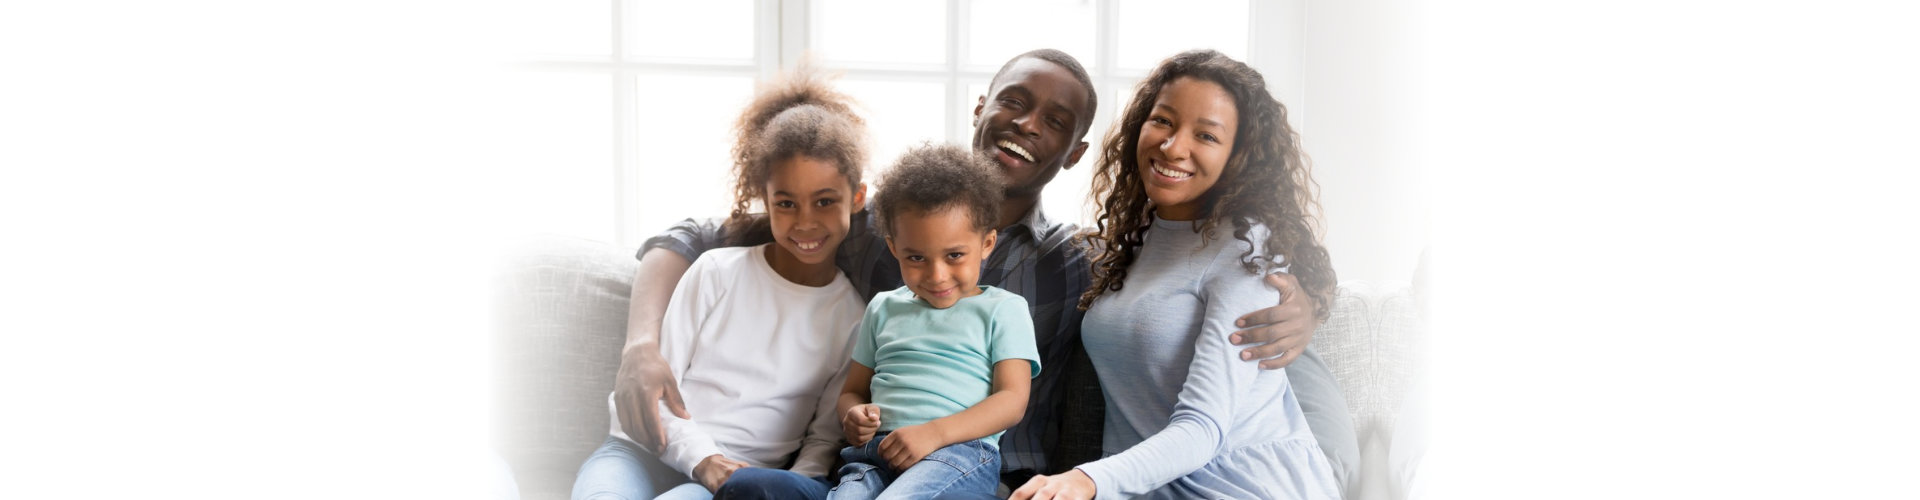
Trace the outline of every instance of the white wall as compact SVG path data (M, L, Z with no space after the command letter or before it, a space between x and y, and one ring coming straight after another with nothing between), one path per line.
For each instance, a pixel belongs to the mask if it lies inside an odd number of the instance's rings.
M1278 97L1289 107L1321 188L1326 242L1340 280L1410 280L1421 251L1430 243L1427 216L1430 205L1418 130L1419 65L1415 5L1407 0L1302 0L1298 2L1275 2L1277 15L1298 18L1304 34L1299 40L1277 38L1272 43L1283 45L1302 44L1298 73L1287 70L1286 60L1257 57L1255 63L1269 77Z

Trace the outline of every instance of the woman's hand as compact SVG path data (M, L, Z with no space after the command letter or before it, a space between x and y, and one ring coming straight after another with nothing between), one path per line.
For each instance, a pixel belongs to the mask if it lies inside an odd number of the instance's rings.
M941 447L947 444L934 426L922 424L899 428L890 433L880 444L879 449L881 455L898 471L904 471Z
M844 436L852 446L862 446L872 439L880 425L880 411L877 405L870 403L849 407L847 412L841 417Z
M1261 360L1260 369L1271 370L1283 368L1302 354L1309 343L1318 324L1314 314L1316 305L1308 294L1301 290L1296 278L1290 274L1276 273L1267 276L1266 281L1280 291L1280 301L1276 306L1256 311L1237 319L1236 326L1243 329L1233 334L1229 340L1236 345L1254 345L1241 353L1241 360Z
M711 492L716 492L736 470L751 466L746 463L716 454L705 458L694 468L694 478Z
M1078 468L1064 473L1050 476L1042 475L1034 476L1024 485L1012 492L1008 500L1090 500L1095 496L1096 486L1092 479Z

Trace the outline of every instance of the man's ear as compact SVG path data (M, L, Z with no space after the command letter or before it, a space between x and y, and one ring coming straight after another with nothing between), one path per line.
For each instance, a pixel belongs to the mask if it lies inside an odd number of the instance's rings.
M1070 169L1077 164L1089 147L1089 142L1081 141L1074 148L1062 169Z
M986 99L986 95L982 95L977 98L977 102L973 112L973 120L976 126L984 110L984 106Z

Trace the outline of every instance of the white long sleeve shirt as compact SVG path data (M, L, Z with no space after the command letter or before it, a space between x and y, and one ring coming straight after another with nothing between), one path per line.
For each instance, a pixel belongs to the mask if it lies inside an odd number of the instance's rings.
M792 471L809 476L825 475L843 435L834 411L852 346L852 333L863 315L864 303L844 275L836 274L831 285L811 288L785 280L770 267L766 257L767 245L710 250L695 261L676 287L662 323L660 349L677 380L691 420L677 418L661 406L669 443L660 456L665 463L688 475L705 458L715 453L760 467L781 468L793 457ZM614 413L610 434L630 441ZM615 412L610 394L608 411Z

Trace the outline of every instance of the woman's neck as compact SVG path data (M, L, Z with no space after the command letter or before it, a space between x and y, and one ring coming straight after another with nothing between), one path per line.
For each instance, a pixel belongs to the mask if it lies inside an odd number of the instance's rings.
M767 248L765 257L773 270L784 279L800 285L812 287L823 287L832 283L838 270L833 261L828 260L818 264L808 264L798 259L777 243L769 243Z

